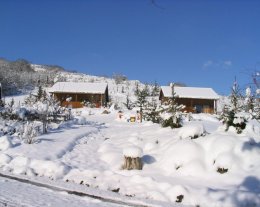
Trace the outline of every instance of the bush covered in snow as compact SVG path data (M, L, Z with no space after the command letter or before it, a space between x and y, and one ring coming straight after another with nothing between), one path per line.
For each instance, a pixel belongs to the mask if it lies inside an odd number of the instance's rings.
M9 136L4 136L0 137L0 151L3 151L8 149L12 147L12 143Z
M27 122L23 127L21 131L20 132L20 137L24 142L28 144L32 144L36 142L37 138L36 138L39 133L39 129L40 129L39 125L38 125L34 122Z
M226 131L230 129L228 128L231 127L231 126L235 128L238 134L242 133L242 132L245 128L246 127L247 119L245 115L246 114L240 113L235 113L232 109L231 111L223 112L220 117L220 118L222 122L225 126L226 127Z
M178 136L181 138L189 138L193 139L197 138L201 136L205 136L206 132L204 128L203 124L199 123L190 123L192 124L188 124L182 127L178 132Z

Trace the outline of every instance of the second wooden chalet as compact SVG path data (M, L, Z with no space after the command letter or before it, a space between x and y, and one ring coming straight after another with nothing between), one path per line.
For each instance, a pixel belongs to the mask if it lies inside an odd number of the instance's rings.
M56 99L60 101L61 106L72 106L72 108L80 108L84 106L84 103L89 103L93 106L98 108L102 106L107 106L108 100L108 85L105 83L96 83L76 82L56 82L49 91L52 95L53 94Z
M176 100L178 104L182 104L186 107L183 109L187 112L198 113L215 113L217 108L217 101L219 98L218 94L211 88L186 87L173 86L162 86L160 91L160 95L159 98L163 104L164 103L171 97L172 97L173 91L173 89L177 97L177 100Z

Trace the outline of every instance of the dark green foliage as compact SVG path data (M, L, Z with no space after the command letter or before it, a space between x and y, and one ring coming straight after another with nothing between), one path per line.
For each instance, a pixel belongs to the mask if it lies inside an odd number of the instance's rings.
M246 119L242 117L238 117L235 113L234 110L232 110L221 114L223 124L227 125L226 126L226 131L228 130L230 126L232 126L236 128L238 134L243 133L241 132L245 129L246 125ZM238 119L243 120L239 122L238 122L235 120Z
M139 89L136 91L137 101L135 102L137 107L140 107L141 120L140 120L142 123L143 115L143 109L147 102L147 100L146 100L148 95L147 90L144 88L143 90L139 90Z
M182 127L181 120L182 120L181 118L177 118L175 122L173 118L170 118L165 120L162 122L162 127L165 127L178 128Z
M184 195L180 195L175 198L177 198L175 202L180 203L181 203L184 197Z
M223 168L219 167L217 170L218 173L223 174L228 172L228 169L227 168Z
M42 86L39 86L38 88L37 95L37 99L38 101L42 99L41 98L43 97L43 91Z

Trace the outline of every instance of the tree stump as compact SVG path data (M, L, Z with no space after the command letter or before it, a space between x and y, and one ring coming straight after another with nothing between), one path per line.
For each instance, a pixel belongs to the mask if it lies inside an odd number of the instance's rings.
M142 166L143 167L141 156L142 158L142 149L138 148L140 147L132 146L134 147L131 147L124 149L123 153L124 155L124 163L122 167L122 169L131 170L142 170Z
M133 158L131 157L124 156L124 163L122 168L128 170L134 170L134 169L138 170L142 170L142 161L140 157Z

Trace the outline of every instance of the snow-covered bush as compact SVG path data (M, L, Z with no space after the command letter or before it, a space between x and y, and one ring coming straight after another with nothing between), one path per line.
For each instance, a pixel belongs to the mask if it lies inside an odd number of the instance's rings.
M24 142L28 144L32 144L36 142L36 138L39 133L39 126L38 126L33 122L34 123L27 122L23 127L22 131L20 133L20 137Z
M184 126L179 130L178 135L179 137L183 139L184 138L188 138L195 139L201 136L205 136L206 132L204 128L203 124L197 123L191 123L193 124L189 124Z
M247 121L246 117L241 113L236 113L232 110L226 113L222 113L221 116L221 120L224 125L225 125L226 129L226 131L228 131L230 126L233 126L236 130L238 134L243 133L241 132L245 129Z
M0 167L7 165L12 159L9 155L2 153L0 155Z
M78 116L80 117L77 117L77 124L80 125L86 125L87 123L86 118L82 116Z
M10 137L8 136L4 136L0 137L0 151L3 151L8 149L12 147L12 142L10 141Z

